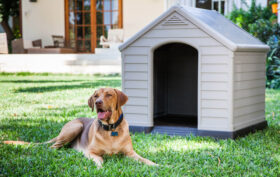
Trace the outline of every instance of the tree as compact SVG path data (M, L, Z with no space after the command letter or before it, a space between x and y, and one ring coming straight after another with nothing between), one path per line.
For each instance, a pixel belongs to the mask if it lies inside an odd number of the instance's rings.
M19 15L19 0L0 0L0 20L1 24L7 35L8 41L11 41L14 37L12 29L9 25L8 21L9 19L9 17L14 17Z

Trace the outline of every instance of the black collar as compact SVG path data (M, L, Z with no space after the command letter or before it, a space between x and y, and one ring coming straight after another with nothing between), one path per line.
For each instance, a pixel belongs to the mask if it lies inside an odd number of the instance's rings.
M98 122L99 124L104 130L109 131L116 129L118 125L120 125L123 119L123 113L122 113L117 121L118 122L116 122L113 124L108 124L108 125L101 123L103 122L98 119Z

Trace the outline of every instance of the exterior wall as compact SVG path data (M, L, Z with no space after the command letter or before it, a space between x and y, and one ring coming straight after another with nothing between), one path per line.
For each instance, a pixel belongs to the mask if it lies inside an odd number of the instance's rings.
M234 8L235 5L237 9L241 8L247 11L248 7L250 7L252 0L244 0L246 1L238 0L225 0L225 13L226 14L230 13ZM196 7L196 0L164 0L165 2L165 10L166 10L172 6L178 3L181 5L187 6L190 7ZM256 0L256 4L259 5L263 6L261 7L266 7L267 5L267 0ZM224 1L224 0L220 0L220 1Z
M185 25L164 25L160 24L155 27L133 43L127 48L123 50L122 55L123 78L122 82L123 90L129 97L128 102L124 108L124 112L130 125L139 126L153 126L153 50L164 44L174 42L181 42L191 45L197 49L199 54L198 71L198 130L232 131L232 111L231 107L232 99L232 52L211 37L206 33L190 22L185 20L189 24Z
M125 39L129 38L130 37L140 30L164 12L164 1L162 0L123 0L123 24Z
M22 18L23 40L33 40L42 39L43 46L48 45L53 45L53 43L51 35L64 35L65 31L64 7L64 0L39 0L33 3L28 0L22 0Z
M177 3L190 7L195 7L196 1L197 0L141 0L123 0L123 24L125 39L127 39L132 36L160 15L166 10ZM227 2L226 0L226 5L225 10L226 14L232 11L234 7L234 5L238 8L242 8L246 10L249 8L241 1L243 0L228 0ZM266 0L256 0L256 3L259 4L264 7L268 4ZM245 1L250 7L251 1L251 0L247 0Z
M196 1L197 0L164 0L165 2L165 10L166 10L174 5L178 4L179 3L181 5L191 7L195 7Z
M242 128L265 121L265 79L266 81L265 63L266 53L248 52L239 52L235 54L234 59L234 102L233 106L234 110L233 115L234 117L233 122L234 126L234 130L242 129Z
M42 39L43 46L53 44L52 40L51 35L64 35L65 31L64 6L64 0L39 0L35 3L33 3L28 0L22 0L22 16L23 38L26 40L31 40ZM178 1L172 0L123 0L123 24L125 39L127 39L133 35L164 12L167 9ZM248 8L239 0L229 0L227 3L227 9L226 11L230 12L233 8L234 4L239 8ZM195 0L190 1L186 0L181 0L180 3L187 6L194 7L195 5ZM261 6L266 6L266 0L257 0L257 3L263 5ZM245 2L250 5L251 1L249 0Z

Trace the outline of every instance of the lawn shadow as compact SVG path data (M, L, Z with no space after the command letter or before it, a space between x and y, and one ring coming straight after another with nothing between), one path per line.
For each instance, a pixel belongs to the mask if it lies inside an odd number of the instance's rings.
M40 118L36 119L32 118L21 118L17 119L1 120L0 128L3 134L4 134L8 137L2 138L0 139L5 140L19 140L23 141L36 143L39 142L43 142L48 140L56 136L59 132L64 124L70 120L63 120L60 122L48 119Z
M77 82L86 81L84 80L0 80L0 83L64 83Z
M260 172L266 168L274 167L279 162L261 151L255 149L262 146L269 147L268 151L278 146L279 135L275 140L275 136L268 136L265 134L276 134L280 129L269 129L271 130L260 131L247 137L236 140L223 140L219 141L210 138L189 136L190 137L171 137L162 135L142 134L137 134L132 136L133 143L135 151L141 156L161 165L161 170L164 166L165 170L156 172L157 176L163 176L167 174L172 174L175 176L185 176L191 174L196 174L196 176L203 176L207 174L210 176L233 176L237 175L246 176L252 176L251 172L255 171ZM4 133L13 131L10 138L4 140L21 140L34 143L46 141L57 136L62 127L68 120L59 122L57 121L42 119L29 119L8 120L6 124L0 124L0 128ZM135 167L135 170L126 169L129 171L127 172L140 173L144 170L153 171L153 167L149 168L143 164L127 158L121 155L113 156L105 156L105 161L104 168L109 167L112 169L118 169L124 164ZM72 156L68 156L69 160L78 159L82 159L94 166L93 161L88 160L80 154L70 151L58 150L62 153L58 153L54 150L50 150L46 156L51 155L50 161L52 162L59 158L64 158L65 154L72 154ZM26 159L31 158L38 161L37 150L31 149L26 150ZM63 167L69 172L73 171L71 164ZM247 170L241 170L237 168L245 165ZM255 164L263 168L256 168ZM47 149L44 145L42 150ZM16 148L14 151L19 152ZM49 161L44 164L48 165ZM79 162L75 162L79 166ZM59 166L63 165L61 162Z
M43 115L47 117L62 117L67 119L72 118L85 117L85 116L90 118L94 117L95 113L96 112L92 112L91 107L90 109L87 103L83 104L85 105L76 106L60 107L42 108L37 108L38 111L42 112Z
M118 80L100 80L89 82L84 82L79 84L63 85L44 86L36 87L32 87L20 88L14 91L17 93L26 92L33 93L48 92L65 90L74 89L90 88L101 87L120 87L121 85L121 81L120 79Z

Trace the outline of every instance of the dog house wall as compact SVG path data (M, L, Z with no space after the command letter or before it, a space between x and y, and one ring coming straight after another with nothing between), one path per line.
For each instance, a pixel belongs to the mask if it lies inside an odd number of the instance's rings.
M233 44L219 34L219 28L216 32L204 25L196 18L197 14L192 16L191 12L199 14L200 10L189 11L180 6L176 6L170 9L157 19L126 42L120 48L122 55L122 90L129 96L129 100L124 108L124 113L126 118L131 126L148 127L153 127L153 58L154 50L165 44L174 43L182 43L194 47L198 52L198 130L230 132L265 121L264 114L265 74L265 60L266 54L269 48L251 36L248 46L244 45L237 46ZM238 32L232 35L238 36ZM205 18L212 18L210 16Z

